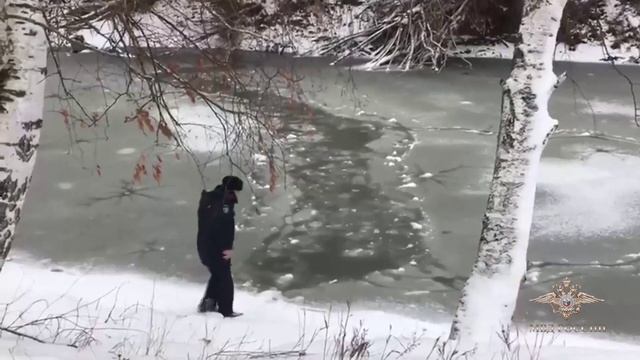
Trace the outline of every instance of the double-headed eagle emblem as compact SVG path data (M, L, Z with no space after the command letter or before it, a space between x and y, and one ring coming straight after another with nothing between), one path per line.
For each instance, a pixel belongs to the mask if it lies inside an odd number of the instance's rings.
M571 316L579 313L581 309L582 304L588 304L601 302L605 301L603 300L581 291L581 286L577 284L572 284L571 280L565 277L562 281L553 285L551 292L530 300L537 303L550 304L553 310L553 313L559 313L567 321Z

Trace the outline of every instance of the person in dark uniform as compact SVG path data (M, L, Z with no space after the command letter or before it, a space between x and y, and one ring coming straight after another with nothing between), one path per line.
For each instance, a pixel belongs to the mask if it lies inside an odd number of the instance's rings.
M234 286L231 271L231 259L233 252L233 245L235 234L235 214L234 207L237 202L236 191L241 191L243 186L242 180L235 176L225 176L220 184L212 191L202 190L198 211L198 224L197 249L201 261L208 269L211 275L203 298L198 307L198 312L219 312L225 317L235 317L242 314L233 311Z

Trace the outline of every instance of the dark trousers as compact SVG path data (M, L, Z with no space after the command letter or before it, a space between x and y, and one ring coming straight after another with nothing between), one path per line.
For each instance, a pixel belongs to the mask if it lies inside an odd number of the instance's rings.
M205 299L212 299L217 303L219 312L224 315L233 313L234 285L231 273L231 261L222 259L221 260L207 266L211 274L205 293Z

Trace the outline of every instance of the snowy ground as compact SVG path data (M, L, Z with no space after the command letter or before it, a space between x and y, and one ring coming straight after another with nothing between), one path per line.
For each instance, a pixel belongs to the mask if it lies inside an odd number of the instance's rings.
M387 354L390 359L399 358L399 352L409 359L424 359L438 336L446 335L449 325L420 321L398 314L354 308L348 314L344 306L331 309L286 301L274 292L253 293L237 292L236 309L246 313L243 317L228 320L214 314L196 314L194 308L202 292L202 285L144 274L101 269L61 268L49 263L36 263L20 257L8 263L0 275L2 286L0 301L3 314L1 326L27 334L54 345L40 343L4 332L0 338L0 359L132 359L155 358L174 359L183 358L198 359L226 357L246 358L273 357L297 357L303 352L307 359L333 358L340 336L346 335L345 349L349 352L354 331L359 335L356 344L371 344L368 351L373 359ZM562 334L540 336L530 333L519 338L521 359L530 359L529 353L540 354L539 359L595 360L600 359L635 360L640 352L640 346L590 337ZM544 344L538 351L535 344ZM435 353L431 359L440 359ZM79 349L64 345L73 344Z

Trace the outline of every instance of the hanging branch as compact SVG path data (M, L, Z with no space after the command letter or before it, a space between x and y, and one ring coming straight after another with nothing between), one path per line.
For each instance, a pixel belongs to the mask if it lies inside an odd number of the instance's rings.
M237 16L221 12L216 2L192 2L190 9L185 9L183 2L164 2L152 0L133 2L116 0L105 2L85 3L74 1L40 9L45 16L45 23L39 25L45 28L50 46L55 49L70 43L116 60L127 80L123 89L107 88L102 79L106 70L99 67L97 76L105 101L104 109L99 115L89 111L79 98L75 78L62 69L59 52L53 52L55 71L53 75L58 77L60 90L59 99L67 104L61 111L68 128L70 140L74 146L81 144L75 125L79 124L81 128L97 128L107 116L107 111L124 98L136 104L136 114L128 118L140 120L141 113L145 124L141 129L152 130L154 144L159 150L170 148L184 150L195 164L203 186L206 187L204 170L207 165L224 157L228 162L231 170L244 170L255 153L266 156L270 163L283 167L284 156L277 156L277 152L284 154L284 139L272 121L278 114L266 105L265 100L272 96L300 97L299 79L294 80L281 70L272 71L244 69L237 61L233 52L234 44L228 43L228 50L221 55L210 40L218 36L240 33L244 36L259 36L238 26ZM222 150L219 156L213 156L217 149L211 148L208 159L203 160L201 154L191 148L186 136L187 128L199 127L208 134L219 132ZM213 121L208 125L189 123L173 114L173 99L201 105L209 109ZM182 69L171 61L170 53L157 50L158 46L173 46L195 50L197 59L195 69ZM107 43L112 50L106 51L89 44L75 34L81 30L89 30ZM154 178L159 182L161 160L154 165ZM277 169L270 165L268 171L273 172ZM104 139L108 138L105 127Z
M369 60L363 66L368 69L390 68L395 65L404 70L429 66L433 69L439 71L445 66L454 31L464 16L470 0L442 1L392 0L372 1L360 15L367 14L373 19L370 26L354 34L331 41L320 49L320 54L339 54L336 63L353 56L364 55Z

